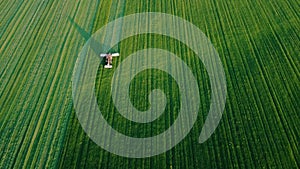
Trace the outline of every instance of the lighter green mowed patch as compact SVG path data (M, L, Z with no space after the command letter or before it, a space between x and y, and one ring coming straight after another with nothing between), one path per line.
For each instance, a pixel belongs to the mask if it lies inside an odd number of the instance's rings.
M299 4L296 0L288 1L221 1L217 0L187 1L156 1L146 2L137 0L125 1L120 0L100 1L44 1L36 0L14 1L2 0L0 4L0 157L0 168L76 168L251 168L300 168L299 143L299 125L300 47ZM85 134L78 121L73 108L71 85L71 79L76 59L84 44L85 40L67 18L70 17L91 35L107 23L117 18L138 12L163 12L181 17L193 23L206 34L218 52L225 70L228 94L224 114L218 128L209 140L202 144L198 144L198 138L210 104L210 85L206 71L201 62L187 46L171 38L153 34L139 35L122 40L114 49L121 53L121 57L114 60L115 68L129 55L139 50L149 48L161 48L174 53L190 67L198 82L201 102L197 121L188 136L170 151L150 158L134 159L119 157L100 148ZM107 121L117 130L130 136L139 137L151 136L161 133L171 125L178 115L180 104L178 87L175 81L167 73L156 70L148 70L140 73L133 80L130 87L132 104L141 111L149 108L148 95L152 89L163 89L168 99L166 110L161 117L149 124L141 124L130 122L118 113L111 99L110 83L114 69L107 70L100 66L95 84L99 107Z

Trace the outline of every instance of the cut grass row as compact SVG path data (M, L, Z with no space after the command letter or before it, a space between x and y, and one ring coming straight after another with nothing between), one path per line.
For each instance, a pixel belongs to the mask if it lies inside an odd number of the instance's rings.
M27 96L28 98L31 94L32 95L34 96L29 98L37 98L32 100L33 102L37 102L37 99L41 99L38 97L41 95L37 94L38 93L42 93L40 87L43 87L43 85L37 85L38 87L37 91L33 92L29 93L27 93L24 95L22 96L26 97L24 99L19 99L24 101ZM38 66L42 63L43 64L48 61L42 62L40 59L37 63L35 62L31 62L36 64L35 70L27 70L31 72L29 73L37 74L38 69L43 69L43 67L41 66L42 67ZM21 110L20 109L20 114L22 115L24 119L23 120L29 117L29 118L31 117L29 113L29 110L28 112L24 112ZM30 107L30 105L26 104L26 102L22 104L23 105L19 107L19 109L26 108L24 109L29 109ZM26 91L28 92L32 86L33 82L37 80L33 79L30 79L29 78L31 85L31 87L26 90L26 87L25 90ZM36 78L40 79L45 76L41 75ZM48 29L50 25L48 24L46 24L48 27ZM34 56L39 56L36 54L34 54ZM19 89L23 89L23 90L25 89L20 87ZM46 43L49 40L45 40ZM22 87L27 85L21 85ZM33 76L33 78L37 77L35 76ZM30 120L35 120L33 119L28 119ZM25 123L25 128L27 127ZM25 135L27 133L25 132L24 132ZM22 145L22 142L19 144ZM24 123L21 127L23 127ZM23 141L22 139L19 141ZM42 72L41 70L39 73ZM11 156L14 157L15 159L15 156ZM33 67L32 64L31 67ZM13 147L12 145L11 149ZM45 46L47 46L46 44ZM34 52L36 52L35 50ZM27 74L29 74L28 72ZM19 104L21 104L20 102ZM33 117L35 117L34 115ZM32 121L34 122L36 121ZM24 130L26 131L26 129ZM17 153L16 151L15 153Z
M60 144L55 146L60 146L63 137L59 133L56 126L59 121L62 128L66 128L66 120L63 124L58 120L66 118L65 117L57 118L61 111L65 109L64 105L69 105L69 100L65 98L67 93L61 93L61 90L66 91L70 86L69 81L71 74L63 72L71 72L73 67L66 63L75 61L76 57L66 57L72 60L65 60L64 56L69 54L62 51L77 50L68 46L73 46L72 42L65 48L56 45L56 39L52 39L49 49L46 44L39 44L36 48L41 50L33 50L33 52L40 52L38 53L28 53L29 56L39 57L37 61L31 60L30 64L21 64L25 70L27 66L35 68L35 74L30 70L28 70L33 78L28 81L20 88L14 87L19 90L25 90L27 93L21 99L18 95L13 101L11 112L16 108L14 104L18 105L20 110L20 114L16 113L12 114L9 118L4 119L4 122L12 126L2 126L1 132L2 131L3 127L8 128L16 127L14 132L9 131L1 133L3 138L11 139L10 143L18 139L18 147L21 147L21 151L12 149L17 145L7 144L0 145L11 149L7 150L3 147L1 149L5 153L4 156L6 159L10 158L22 160L23 161L3 160L5 163L0 166L13 166L14 164L22 166L28 163L32 165L40 164L37 159L39 154L39 158L51 155L52 147L56 140L60 138ZM58 10L58 15L53 15L54 11L45 11L45 13L49 15L44 17L48 19L54 18L57 22L58 16L62 16L61 12L72 12L70 10L70 3L64 7L66 10L59 9L56 5L63 6L62 4L55 4L55 6L47 6L53 10ZM62 27L58 30L66 30L69 32L71 24L66 24L67 13L63 13L63 21L56 25ZM49 35L56 38L61 35L61 31L54 31L50 20L45 20L44 25L53 30ZM55 98L59 98L60 107L52 103L53 96ZM18 128L22 129L21 134L26 136L24 139L16 137L18 133ZM50 152L44 150L42 139L44 143L53 144L47 146ZM28 88L24 88L26 83L33 84L33 91ZM65 44L70 41L66 38L60 40L60 44ZM46 43L48 40L39 37L38 39ZM49 34L37 33L35 34L38 36L48 35ZM17 124L16 126L9 119L15 119ZM25 103L15 102L16 98ZM37 29L45 31L41 25ZM62 71L64 66L68 66L67 70ZM57 157L58 151L54 149L55 156ZM46 125L45 121L50 121L49 125ZM57 137L52 138L52 136L54 132ZM28 123L23 125L25 118ZM29 113L34 113L34 117L30 115ZM21 115L21 119L17 120L19 115ZM46 136L43 140L41 134ZM51 94L49 95L43 94L44 92ZM7 135L13 132L13 136ZM33 66L32 63L36 63L37 65ZM57 86L64 86L58 89ZM59 79L63 79L65 81L59 81ZM31 101L35 105L30 105ZM42 160L47 160L47 158L42 158ZM60 94L53 95L55 92ZM47 47L46 53L44 47ZM63 74L57 74L57 71ZM40 153L43 149L43 155ZM52 86L49 91L50 84ZM29 97L31 100L25 99ZM25 104L29 101L29 105ZM25 154L21 153L25 150ZM56 47L61 47L61 50ZM41 165L46 165L43 162ZM76 36L77 39L81 37ZM59 64L61 68L57 67ZM38 40L33 42L39 42ZM73 37L69 35L68 37ZM48 70L49 72L45 74Z

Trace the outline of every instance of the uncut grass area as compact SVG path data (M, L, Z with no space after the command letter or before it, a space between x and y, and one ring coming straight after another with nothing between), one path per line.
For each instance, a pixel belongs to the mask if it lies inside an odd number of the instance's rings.
M38 0L27 1L1 0L0 5L0 158L0 168L178 168L300 168L299 144L300 108L300 19L299 15L300 5L298 1L270 1L264 0L255 2L248 0L237 1L233 0L224 1L218 0L161 1L117 0L98 1L94 0L89 1L55 0L46 1ZM148 124L135 123L126 119L117 111L111 98L110 83L115 69L129 55L139 50L149 48L160 48L172 52L189 66L198 83L201 102L196 122L188 135L172 149L160 155L142 159L126 158L112 154L95 144L84 132L76 116L72 98L72 73L78 56L86 41L70 21L70 17L90 35L106 24L120 17L140 12L161 12L175 15L185 19L200 28L212 43L217 51L224 68L227 82L227 97L225 109L219 125L214 133L206 142L199 144L198 138L209 110L211 89L208 75L203 64L189 47L173 38L154 34L143 34L127 38L113 48L120 53L120 57L113 60L113 69L104 69L102 64L98 69L95 87L98 105L108 123L121 133L134 137L149 137L162 133L171 126L178 115L180 107L180 93L175 80L163 71L152 69L141 72L132 80L130 87L130 100L137 109L144 111L149 108L148 95L153 89L161 89L167 95L167 106L162 116Z

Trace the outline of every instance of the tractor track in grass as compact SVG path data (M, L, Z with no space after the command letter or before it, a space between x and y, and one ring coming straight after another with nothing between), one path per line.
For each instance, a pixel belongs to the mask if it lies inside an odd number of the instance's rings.
M16 29L21 27L20 26L21 22L25 20L19 21L23 18L20 17L16 26L16 28L12 29L8 34L9 37L5 38L4 44L1 45L0 50L1 56L0 54L1 59L3 62L1 63L6 63L5 65L1 66L1 70L2 69L0 74L1 80L2 78L0 85L0 90L1 92L5 89L7 89L7 84L11 79L10 75L11 76L13 75L13 71L16 69L9 69L9 66L12 65L17 65L19 64L14 64L10 62L15 62L19 63L21 56L18 60L14 60L11 56L15 56L16 52L18 52L19 51L15 49L19 49L19 45L23 45L21 43L24 38L24 36L22 36L21 35L25 34L28 31L30 31L29 26L27 26L25 30L22 32L19 33L22 34L20 35L18 33L18 36L14 36L15 41L11 38L14 33L12 32L16 32ZM17 43L14 45L11 43L18 40L19 40L18 43ZM12 46L9 50L5 50L10 45ZM6 56L8 60L6 62L5 57L3 58L1 57L5 56ZM12 39L10 42L5 42L9 40L7 39ZM19 36L21 36L21 38L20 41L18 37L19 37ZM23 15L25 13L21 11L20 11ZM34 7L29 4L27 5L29 6ZM1 99L3 98L1 93ZM6 77L5 75L9 76L10 77ZM29 23L28 23L24 25L28 25ZM2 85L5 85L3 88ZM27 7L26 10L28 11ZM16 46L18 47L14 47L14 46ZM35 11L34 14L36 13ZM32 21L31 19L30 22ZM24 50L26 49L25 47ZM3 54L2 52L3 50Z
M3 74L6 72L3 72L8 66L12 59L12 57L10 57L12 52L17 52L15 51L14 51L20 43L20 38L21 40L25 37L22 35L26 34L27 31L30 30L27 25L29 25L29 21L31 23L32 20L29 20L27 24L23 23L23 24L27 26L24 30L24 26L23 28L23 31L16 35L14 35L14 31L15 33L17 29L21 29L20 26L22 22L24 22L23 18L28 14L29 14L30 9L32 9L34 7L31 2L26 5L24 5L14 14L22 17L13 17L11 18L12 20L15 19L15 24L12 23L9 25L7 27L3 32L1 36L0 43L0 53L4 52L8 52L7 57L4 53L0 55L0 58L2 62L3 63L0 64L7 63L0 67L0 76L3 80ZM12 45L9 50L7 50L7 46L9 46ZM2 36L6 34L3 33L7 33L7 35L6 36ZM12 72L8 72L11 73L8 75L12 74ZM8 30L10 31L5 31Z
M1 131L5 125L5 123L1 126ZM5 119L6 123L8 121L8 117L6 117ZM19 88L17 89L23 91L21 89L23 88ZM10 94L12 95L14 93L11 92ZM17 96L13 97L16 98L16 97ZM29 69L28 72L30 71ZM22 83L24 83L23 81ZM22 84L21 86L23 86ZM4 103L5 105L5 102ZM9 107L9 109L10 109L10 108Z
M54 104L49 105L49 107L46 103L43 107L39 108L38 112L43 112L47 110L47 112L51 112L46 114L44 120L43 119L41 123L43 123L42 127L39 129L42 130L40 137L41 138L47 137L46 138L41 140L51 140L52 142L52 147L56 138L57 137L53 137L54 135L53 131L57 130L58 133L57 126L57 125L61 124L59 123L62 119L55 120L53 121L58 114L51 113L54 112L60 112L63 108L61 107L66 105L67 98L65 101L61 100L66 98L63 96L58 99L62 104L53 108ZM42 164L44 169L45 165L45 161L48 158L44 157L45 153L50 154L51 154L51 148L50 150L51 145L47 145L47 141L46 141L42 143L39 143L36 149L42 149L43 146L47 148L47 150L41 154L41 151L37 153L34 153L33 159L31 163L40 164ZM55 98L55 94L56 96L58 92L62 90L57 85L56 88L52 90L55 91L50 97L51 98ZM63 15L62 11L66 11L64 10L60 10L59 18L59 22L67 21L65 20L61 20L60 18L63 16L65 18L67 17ZM61 63L61 59L57 59L59 64L63 64L65 63ZM61 7L62 9L66 7L64 3ZM51 85L54 83L56 84L58 82L54 81ZM37 154L41 158L37 159ZM48 71L47 75L48 77L49 75L49 71ZM64 82L60 83L63 84L67 84ZM65 28L61 29L65 31ZM67 5L66 9L69 6ZM36 160L39 160L38 163ZM59 69L56 70L60 71ZM48 134L45 136L43 135ZM60 56L60 54L57 55ZM40 90L43 91L43 90L44 89ZM49 96L46 97L49 98ZM57 109L56 110L56 111L53 110ZM39 120L40 121L41 117Z
M30 70L27 71L27 73L24 73L27 75L24 77L28 77L26 76L30 73L28 72L32 72L31 68ZM23 86L25 83L26 82L22 82L23 84L19 86L21 86L24 87ZM18 88L18 90L21 90L22 88ZM32 51L31 47L29 50L30 51ZM30 64L33 65L33 63ZM20 68L21 69L24 67ZM19 76L21 76L20 74ZM16 84L15 83L15 85L16 85ZM12 93L11 92L11 94L12 94Z
M2 3L0 2L1 3L0 6L2 16L1 14L0 19L0 31L1 32L2 32L4 25L4 23L1 22L5 22L8 21L5 25L9 24L10 19L6 19L7 15L8 16L11 18L13 18L15 13L17 12L19 8L22 3L18 3L20 4L18 6L16 2L15 4L13 1L9 1L10 3L3 4L3 0ZM13 7L17 6L16 8ZM14 14L9 14L12 13ZM2 34L0 33L0 35Z
M41 61L40 63L42 63ZM26 100L25 98L24 100ZM24 133L26 133L25 131ZM39 67L38 68L39 70ZM30 69L30 71L31 71L31 70ZM31 83L31 85L32 85L32 84ZM20 109L20 111L21 111L21 110ZM25 114L24 113L24 115L25 115ZM23 139L22 138L22 140L23 140Z
M245 29L245 33L247 41L248 44L249 42L249 47L250 51L254 54L253 56L261 56L258 49L256 48L255 44L254 40L255 41L251 35L251 31L249 27L247 26L246 22L246 18L242 17L245 15L243 15L239 18ZM258 116L260 122L261 122L260 126L255 125L257 126L255 127L259 127L258 130L262 127L264 128L266 132L264 133L263 133L265 138L267 138L260 144L265 145L265 144L269 145L271 144L271 140L269 138L269 125L268 123L264 123L265 118L264 114L262 114ZM264 68L262 67L262 63L259 62L259 57L255 57L255 61L257 64L263 81L266 83L266 81L265 79L267 74L265 72ZM262 164L271 167L270 165L273 165L279 162L278 166L279 164L280 166L280 161L275 160L270 162L270 157L265 159L267 160ZM273 157L272 150L269 146L267 146L262 148L262 149L265 153L265 151L269 152ZM251 15L251 16L247 18L253 18L253 15ZM247 66L247 62L243 62L245 63L243 64ZM253 86L251 86L251 87L253 91ZM248 7L248 5L245 6ZM267 90L266 87L265 90ZM262 139L259 140L262 141Z
M0 8L4 3L5 1L1 1L0 4ZM8 4L7 2L6 4ZM1 7L1 9L2 9L2 8Z
M32 70L34 68L32 68L29 70L28 71L26 74L26 76L30 73L32 73L35 71L35 72L39 69L41 68L39 67L38 67L41 61L36 60L38 59L36 58L35 57L34 62L31 62L31 66L29 67L33 67L34 64L38 65L34 67L36 68L35 69L34 71ZM33 78L32 80L27 80L31 82L35 80L34 79L34 77L30 77ZM33 51L32 50L31 48L29 52ZM26 83L24 82L23 82L24 84ZM39 45L42 46L44 45ZM48 47L47 45L46 48ZM39 59L41 60L41 58ZM22 84L21 86L23 86ZM43 67L42 68L43 70Z
M289 136L292 136L292 134L290 134L290 131L293 131L293 127L290 127L288 122L287 124L286 116L283 110L282 105L279 100L279 97L276 92L275 87L272 83L266 83L268 86L269 92L271 96L274 103L274 105L276 109L276 113L275 113L277 121L278 120L280 120L279 126L283 128L285 137L280 137L284 139L288 138L287 139L286 141L289 142L290 145L287 147L285 148L291 149L292 147L293 151L290 152L297 152L297 148L295 143L297 143L297 141L293 139L297 139ZM275 35L276 40L281 47L280 48L282 51L282 48L285 48L283 44L284 44L280 39L275 31L273 31L274 37ZM264 14L268 21L271 28L273 29L272 27L272 23L266 13L264 13ZM287 52L286 54L286 49L285 49L281 52L283 52L285 57L287 57L289 56ZM270 82L271 82L271 77L270 79L267 72L266 75L267 73L266 77L268 77ZM296 159L294 158L298 155L294 154L291 158ZM298 71L294 71L295 74L299 74ZM289 154L286 154L286 156L289 156ZM264 12L266 11L264 10L263 10ZM292 67L291 64L290 67Z
M218 36L219 42L222 42L223 40L224 46L225 47L221 46L220 48L223 52L221 53L225 53L229 56L233 55L232 54L229 50L230 49L229 46L225 40L227 36L224 33L226 26L225 28L224 23L220 14L221 11L220 7L216 1L213 1L212 7L216 7L214 12L216 13L215 18L215 29L213 30L216 30L220 29L221 31L221 39L220 36ZM234 152L236 161L231 165L236 166L244 168L245 166L241 164L245 164L245 153L242 153L237 147ZM234 72L233 74L230 78L236 80L229 80L232 82L237 82L238 80L237 76ZM233 138L234 142L233 143L234 145L238 145L242 144L239 139ZM237 129L233 127L230 131L234 132L234 135L238 135L241 133L240 132L235 130ZM241 89L237 83L235 88L237 92L238 91L240 93L244 93L238 89ZM231 60L224 62L231 65L231 67L234 67L232 61L233 60ZM239 119L242 117L238 115L233 115L234 118L232 119ZM243 107L236 107L240 112L244 111ZM233 95L238 99L238 96L235 92ZM242 125L242 130L245 130L243 124ZM239 105L239 102L238 102L233 105ZM230 121L229 124L231 124ZM230 75L232 74L231 72ZM229 83L231 82L226 82ZM220 167L222 166L217 166Z
M253 93L255 94L258 93L258 90L257 90L255 85L251 85L256 83L254 82L252 77L253 77L252 73L250 72L252 72L250 67L251 67L247 61L248 60L244 57L242 57L243 63L245 63L240 65L245 65L245 66L244 70L245 69L247 73L247 83L245 83L250 85L250 89L254 91ZM254 104L256 108L257 101L256 103L256 101L261 99L254 99ZM253 125L256 126L257 130L259 130L259 128L257 128L257 125ZM250 33L246 33L244 34L250 35ZM262 122L261 124L263 125L263 121L260 122ZM250 111L254 111L256 110L252 110ZM251 107L251 105L248 106ZM248 98L249 99L252 97ZM246 6L248 6L247 4ZM255 155L257 155L256 153ZM248 38L249 40L249 37Z
M58 60L57 68L54 70L57 70L61 73L55 74L54 75L53 82L50 87L48 93L52 95L48 95L47 98L49 98L49 97L54 99L56 91L59 92L59 90L56 90L59 80L60 79L62 78L61 75L63 72L59 70L65 68L63 67L69 64L64 64L67 62L63 60L65 58L61 57ZM70 25L68 25L68 31L66 35L62 40L63 40L62 44L63 44L58 51L58 56L60 56L64 54L68 49L69 48L65 48L64 50L64 46L65 46L67 41L70 37L70 31L69 31L72 26ZM42 115L40 116L44 116L45 119L48 119L46 118L48 114L49 113L45 113L52 107L48 107L51 106L51 105L54 106L49 100L50 99L47 99L44 108L43 106ZM42 127L43 126L42 124L46 120L42 120L41 118L38 119L40 119L37 125ZM33 154L29 156L28 152L25 159L35 158L31 156L35 154L33 149ZM75 12L76 14L79 9L77 8L82 4L80 3L76 5L75 9L77 10ZM36 129L34 135L35 136L39 136L37 135L40 131L38 129ZM30 145L31 147L36 143L32 142L31 141ZM67 78L64 80L68 80L71 78ZM61 97L62 100L65 97ZM51 94L52 92L50 91L53 91L53 94ZM61 84L65 84L67 83L63 83ZM66 22L68 21L66 20L65 20ZM74 59L73 56L72 58ZM69 69L68 71L70 71ZM49 106L47 106L48 104ZM30 147L29 149L31 149Z
M15 3L12 1L6 2L8 3L2 3L5 1L1 1L0 3L0 7L2 15L0 17L0 23L1 21L0 29L1 27L0 32L2 32L2 28L4 28L1 26L4 26L2 22L3 22L9 21L8 22L12 19L7 19L6 17L12 18L15 16L10 15L9 17L9 14L10 12L14 14L18 11L20 6L23 3ZM20 5L17 5L18 4Z
M260 71L262 75L262 77L265 77L262 80L264 81L265 87L266 90L270 90L267 93L269 93L270 98L273 103L274 107L277 111L275 112L280 112L282 111L280 105L278 105L278 101L276 97L276 95L273 95L274 91L270 91L273 89L272 84L270 84L271 80L268 75L267 70L265 70L263 65L267 65L258 57L257 57L256 61L259 66ZM261 52L258 50L256 45L253 40L249 35L248 37L249 41L252 44L249 46L253 47L253 48L254 53L258 53L255 55L259 57ZM272 136L271 132L269 137L267 137L270 143L270 140L274 140L274 139L270 139L270 137L272 138ZM247 35L251 34L250 33L246 26L247 34ZM265 124L269 125L268 123L263 123L261 124ZM266 112L268 111L264 111L262 112ZM270 150L269 150L270 152L272 151ZM278 149L277 152L279 152ZM264 117L266 117L265 115Z
M8 83L4 84L3 90L4 88L9 90L8 91L4 96L2 92L1 94L1 99L6 100L2 103L5 104L10 99L8 98L12 99L11 96L13 94L12 90L16 90L18 89L16 83L13 82L17 82L16 81L20 83L22 81L17 81L18 79L23 78L22 75L24 73L26 74L23 69L25 64L31 61L31 60L27 58L27 57L29 53L32 49L32 46L25 46L21 52L21 55L24 57L19 57L19 59L17 59L16 63L10 63L10 65L8 66L6 66L6 70L11 71L9 72L5 72L6 75L10 75L9 74L12 76L6 77L5 76L1 78L7 79ZM33 38L35 41L38 37L38 35L34 35ZM32 42L32 44L35 44L37 42ZM34 32L35 31L32 31L32 35ZM18 53L14 53L13 55L17 54ZM40 29L41 28L37 29L39 31ZM2 91L6 91L8 90L4 90ZM40 20L36 21L37 22L39 21ZM27 51L26 49L27 47ZM31 35L30 36L31 38ZM18 48L19 50L19 47ZM15 73L12 73L13 72Z
M254 90L255 88L256 87L252 86L249 79L253 79L251 78L252 76L247 62L248 61L243 58L245 57L241 57L242 59L242 63L245 63L240 65L245 65L240 67L244 68L243 69L243 71L245 71L247 76L246 77L246 81L244 81L245 86L249 86L245 84L249 84L251 90ZM244 98L250 99L251 97L249 98L246 94ZM241 48L238 44L237 48L239 49ZM246 131L250 129L247 127L249 129L243 130ZM233 40L237 38L236 37L234 38L233 39ZM244 129L245 127L245 126L243 123ZM252 154L252 156L254 155L256 154ZM242 56L241 54L238 55ZM245 125L247 126L249 126L250 125ZM246 110L245 108L244 112ZM245 92L247 92L246 90Z
M219 26L222 30L223 29L221 24L220 26L220 22L217 22L219 18L217 18L217 16L218 15L214 15L216 16L216 18L206 18L209 20L214 21L210 24L212 25L207 25L212 27L207 29L208 30L217 30ZM214 158L217 158L218 160L216 164L214 164L216 165L211 167L217 167L221 165L224 166L224 163L222 161L218 161L221 160L219 153L218 155L218 150L214 150L216 155ZM217 6L212 2L211 3L211 4L207 4L208 7L209 5L209 9L216 9L212 11L214 14L219 14L217 13L219 13L218 8L213 8ZM214 37L217 35L210 34L212 35L208 34L209 39L217 41L218 40ZM213 144L219 145L218 141L214 139L213 142L216 142ZM220 47L223 51L222 53L226 52L225 51L224 49ZM236 165L237 162L236 162L232 165ZM235 154L238 152L232 152ZM235 160L240 158L234 158ZM236 154L235 157L237 157ZM219 37L221 36L216 36ZM224 36L223 34L222 36ZM219 41L221 41L220 39Z
M225 39L226 39L230 38L233 34L232 42L233 44L237 49L241 49L241 48L236 41L236 37L231 25L234 25L234 20L233 22L232 17L228 6L231 5L227 3L223 5L218 5L217 5L221 11L221 6L222 6L224 11L225 15L222 15L226 18L224 20L219 14L219 23L222 24L223 22L220 20L227 21L226 23L231 26L222 26L223 33L225 29L229 29L230 34L228 35L223 34L223 40L224 41L226 46L223 50L227 50L228 55L231 56L235 54L235 53L229 51L228 49L232 48L227 44ZM251 148L249 143L246 139L247 152L250 153L246 156L250 156L250 158L244 157L243 162L244 160L245 165L253 167L253 166L250 161L253 161L253 153L251 152ZM243 122L243 120L240 120L239 124L241 124L242 128L241 132L242 130L243 135L245 135L249 129L247 122ZM237 96L242 94L243 93L240 89L240 87L234 87L237 89L238 93L237 95L235 91L233 94L237 101L238 100ZM238 115L233 115L233 118L232 117L228 119L227 118L227 120L230 125L230 121L229 119L242 119L242 116L237 114ZM235 67L230 58L229 60L224 63L226 64L230 64L230 67ZM236 74L234 73L232 77L230 77L230 79L235 79L230 81L238 81ZM246 109L242 107L239 107L240 111L245 111ZM242 56L241 52L238 50L237 52L238 56ZM229 103L230 107L234 105L231 103ZM235 162L231 165L236 166ZM232 73L227 73L231 76ZM232 129L228 130L232 132ZM235 134L239 134L236 131ZM222 40L218 40L221 42ZM241 154L245 154L247 153L243 153ZM239 103L234 103L237 104ZM240 143L243 144L245 143Z
M286 57L287 62L292 69L295 73L297 78L298 78L298 81L300 81L300 75L299 70L294 62L289 56L290 56L286 47L278 34L274 27L275 24L273 23L278 23L274 20L271 20L271 18L267 16L268 14L267 8L263 8L262 6L264 6L259 2L258 1L259 5L257 6L261 7L263 14L267 20L269 27L270 25L271 31L276 41L279 46L280 49L284 56L285 59Z

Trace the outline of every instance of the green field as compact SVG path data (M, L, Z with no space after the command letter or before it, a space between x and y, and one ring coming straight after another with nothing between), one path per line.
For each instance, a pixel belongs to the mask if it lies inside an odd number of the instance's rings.
M300 168L300 162L300 12L300 2L296 0L285 1L217 0L203 0L175 1L106 0L92 1L58 0L1 0L0 5L0 158L0 168L177 168ZM95 87L99 107L109 124L122 133L135 137L146 137L160 134L171 125L177 117L180 104L178 86L171 76L162 71L152 69L139 73L131 83L131 100L136 109L143 110L149 109L148 96L149 92L154 89L162 89L168 98L166 110L163 115L150 124L141 124L130 122L118 113L111 98L110 83L114 70L128 55L142 49L151 48L161 48L174 53L190 67L198 82L201 102L198 118L191 131L180 143L165 153L144 159L125 158L112 154L95 144L84 132L76 116L72 98L72 73L79 53L85 44L86 40L70 20L71 18L88 33L92 34L109 22L117 18L139 12L161 12L175 15L189 21L203 31L218 52L224 68L227 84L227 97L225 109L220 123L214 134L205 142L199 145L198 138L210 106L210 84L207 73L202 63L186 45L169 37L153 34L143 34L125 39L114 47L122 56L114 60L114 68L109 70L99 66Z

